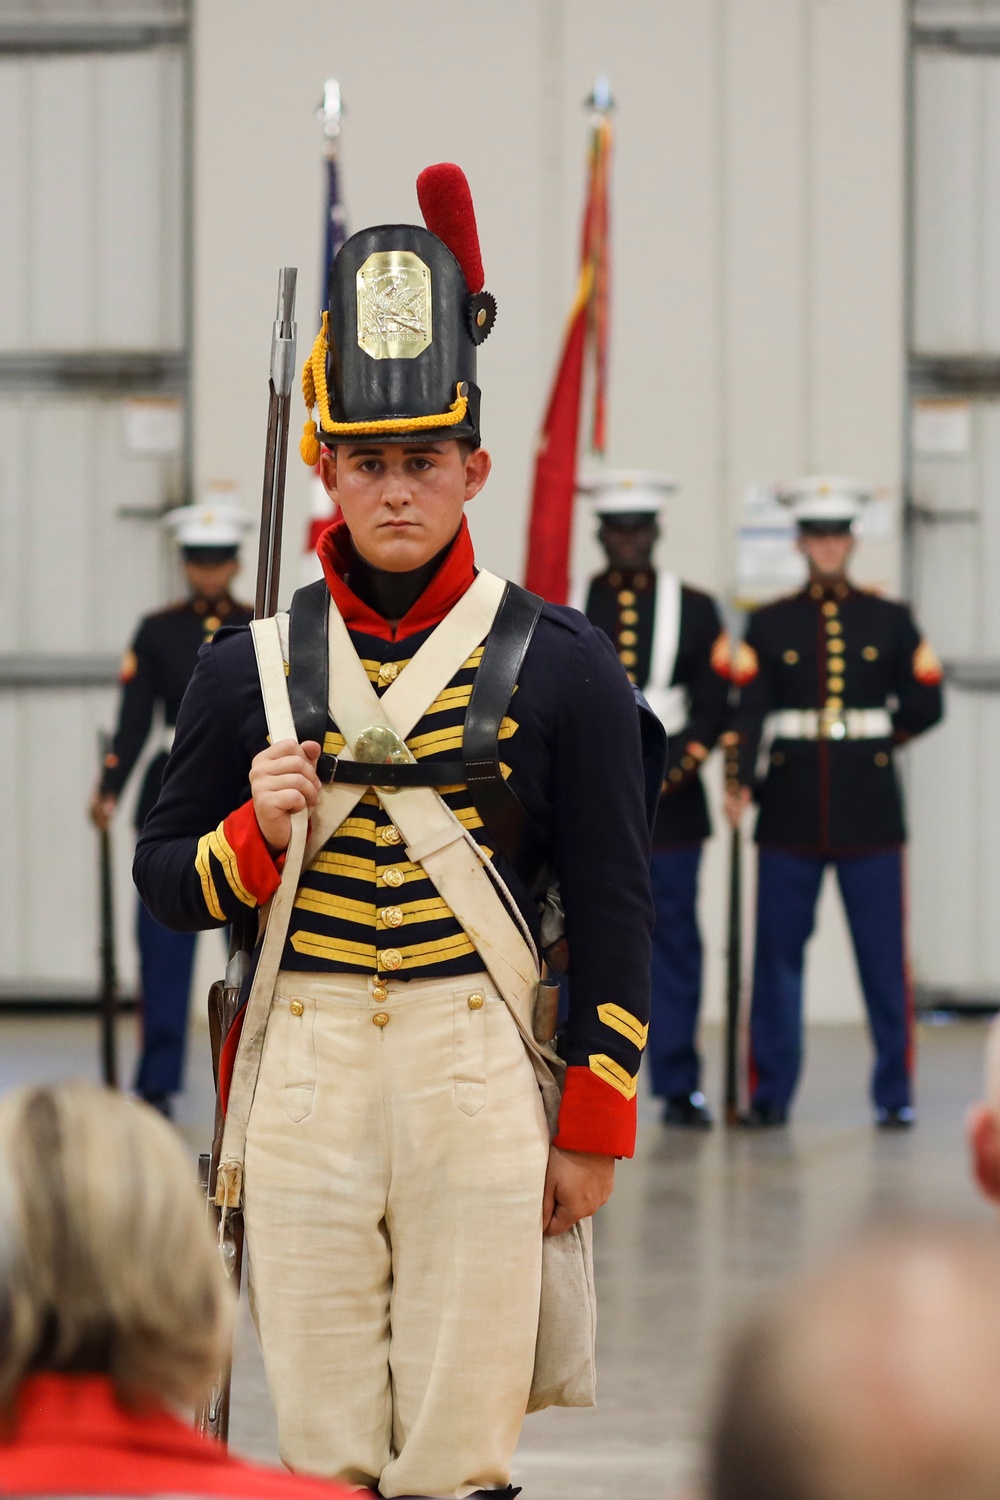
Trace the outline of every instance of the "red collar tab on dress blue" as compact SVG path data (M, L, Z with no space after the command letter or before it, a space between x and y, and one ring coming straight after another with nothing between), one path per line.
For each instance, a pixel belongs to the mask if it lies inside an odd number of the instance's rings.
M394 632L388 621L360 599L344 581L353 556L348 526L341 517L324 531L316 548L329 590L348 628L386 641L401 640L435 626L441 622L471 585L475 577L474 550L466 519L463 514L461 527L447 556L428 586L398 625Z

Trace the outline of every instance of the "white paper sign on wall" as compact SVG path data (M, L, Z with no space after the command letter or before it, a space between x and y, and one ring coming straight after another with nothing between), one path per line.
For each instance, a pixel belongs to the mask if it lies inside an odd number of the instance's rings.
M168 398L132 398L123 403L123 425L125 450L131 454L168 456L180 453L183 437L183 407L181 401Z
M920 399L913 404L911 422L911 440L914 453L920 456L957 457L967 455L971 448L971 402L960 399Z

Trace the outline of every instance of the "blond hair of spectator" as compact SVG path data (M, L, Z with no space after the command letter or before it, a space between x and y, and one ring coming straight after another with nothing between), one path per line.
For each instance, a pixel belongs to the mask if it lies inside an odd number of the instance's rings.
M0 1408L9 1409L19 1385L31 1373L46 1371L107 1376L122 1404L136 1408L148 1401L190 1402L207 1388L231 1328L233 1302L206 1220L204 1200L196 1188L193 1165L172 1128L150 1108L80 1081L49 1086L21 1088L0 1099Z

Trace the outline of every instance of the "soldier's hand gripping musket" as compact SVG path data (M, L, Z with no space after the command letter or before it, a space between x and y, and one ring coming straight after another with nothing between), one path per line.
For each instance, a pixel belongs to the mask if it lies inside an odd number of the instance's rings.
M297 271L286 267L280 272L276 318L272 335L268 417L254 618L272 617L277 607L291 393L295 361L296 329L294 318ZM218 1202L216 1190L225 1121L223 1102L219 1091L222 1051L239 1009L241 993L250 970L257 937L257 912L250 911L234 921L231 953L224 980L212 985L208 1001L210 1041L216 1092L215 1126L211 1153L199 1159L200 1182L207 1192L210 1215L217 1233L225 1267L238 1292L241 1283L244 1235L241 1208ZM196 1412L197 1430L224 1443L228 1440L231 1386L231 1359L218 1376L209 1395Z

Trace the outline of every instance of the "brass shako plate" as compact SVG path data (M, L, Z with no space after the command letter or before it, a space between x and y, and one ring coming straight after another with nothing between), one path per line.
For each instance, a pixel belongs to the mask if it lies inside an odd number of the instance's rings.
M431 270L415 252L407 250L389 250L372 253L356 273L358 345L373 359L414 359L433 342Z

